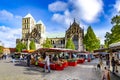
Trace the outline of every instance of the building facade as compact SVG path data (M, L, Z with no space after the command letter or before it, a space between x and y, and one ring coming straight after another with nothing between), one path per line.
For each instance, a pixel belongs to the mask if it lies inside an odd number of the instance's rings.
M17 43L21 41L22 42L26 44L27 46L28 51L29 49L29 47L30 41L34 40L36 47L36 49L41 48L43 43L44 42L46 38L45 33L45 26L41 20L40 19L37 23L35 20L32 16L31 14L27 14L26 16L22 18L22 39L17 39L16 42Z
M60 38L57 37L55 38L48 38L50 39L52 44L54 48L65 48L65 37L60 37L62 38L58 37Z
M77 24L74 18L74 23L73 21L72 26L71 24L69 28L66 32L65 37L65 44L67 42L68 38L71 38L75 46L75 49L81 51L85 50L84 49L83 45L84 31L79 25L78 22Z
M22 19L22 39L17 39L16 42L17 43L20 41L24 42L27 46L28 47L27 49L29 50L29 45L31 40L35 40L34 41L36 45L36 49L41 48L42 46L42 45L46 39L45 30L45 26L41 20L37 22L36 22L32 16L30 15L32 14L28 14L23 18ZM54 48L65 48L65 46L67 42L68 38L71 38L73 41L75 45L75 49L81 51L83 51L84 50L83 45L84 30L83 30L75 20L74 18L74 21L70 26L66 32L64 37L57 37L51 38L47 37L51 40L51 42Z
M65 48L65 46L67 42L68 38L72 39L73 43L74 43L75 47L76 50L83 51L84 49L83 43L84 31L75 20L74 18L74 21L70 26L66 32L65 35L65 37L59 38L58 37L54 38L48 38L50 39L53 46L54 48L58 47L56 48Z

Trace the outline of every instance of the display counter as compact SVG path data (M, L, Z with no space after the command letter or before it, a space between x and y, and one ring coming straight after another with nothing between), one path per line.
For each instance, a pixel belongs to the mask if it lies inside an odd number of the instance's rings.
M67 65L67 63L60 64L54 63L50 63L50 66L51 70L64 70L64 69ZM46 65L42 62L38 62L38 66L44 68L44 65Z
M68 66L77 66L77 61L72 61L74 62L68 62Z
M85 62L85 59L83 58L79 58L78 60L77 58L77 63L80 64Z

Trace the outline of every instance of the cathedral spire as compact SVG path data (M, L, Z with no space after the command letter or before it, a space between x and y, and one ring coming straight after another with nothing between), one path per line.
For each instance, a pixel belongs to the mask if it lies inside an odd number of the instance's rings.
M75 19L74 17L74 22L76 22Z

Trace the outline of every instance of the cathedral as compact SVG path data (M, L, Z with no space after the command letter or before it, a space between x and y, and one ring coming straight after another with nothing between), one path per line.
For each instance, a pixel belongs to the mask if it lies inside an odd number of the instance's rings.
M36 47L36 49L41 48L42 48L42 45L46 39L45 28L46 30L46 28L43 22L40 20L37 22L35 20L32 16L31 14L27 14L26 16L22 18L22 39L17 39L16 41L16 45L19 41L24 42L27 46L28 51L29 49L29 45L31 40L34 40ZM75 18L72 24L70 24L70 26L66 32L64 37L57 37L51 38L47 37L51 40L51 42L54 48L65 48L66 43L69 37L70 38L73 40L75 47L76 50L82 51L84 50L83 43L84 31L75 20Z
M45 26L41 20L40 19L37 23L35 20L32 16L31 14L27 14L26 16L22 18L22 39L17 39L16 44L20 41L25 43L27 46L28 51L29 49L29 47L30 41L34 40L36 47L36 49L41 48L43 43L44 42L46 38L45 33Z

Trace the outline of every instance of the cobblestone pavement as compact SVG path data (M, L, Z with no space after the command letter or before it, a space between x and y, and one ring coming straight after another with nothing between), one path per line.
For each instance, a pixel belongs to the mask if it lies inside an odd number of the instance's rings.
M98 71L94 70L94 63L97 61L95 60L89 63L87 62L83 63L85 64L80 64L75 67L68 67L66 68L62 71L53 71L50 73L46 73L42 72L43 69L42 68L33 66L29 67L26 66L26 63L22 62L18 62L14 63L10 62L10 59L6 59L8 60L0 60L0 80L101 80L101 71ZM111 76L117 79L110 79L113 80L120 80L119 78L117 78L113 75Z

